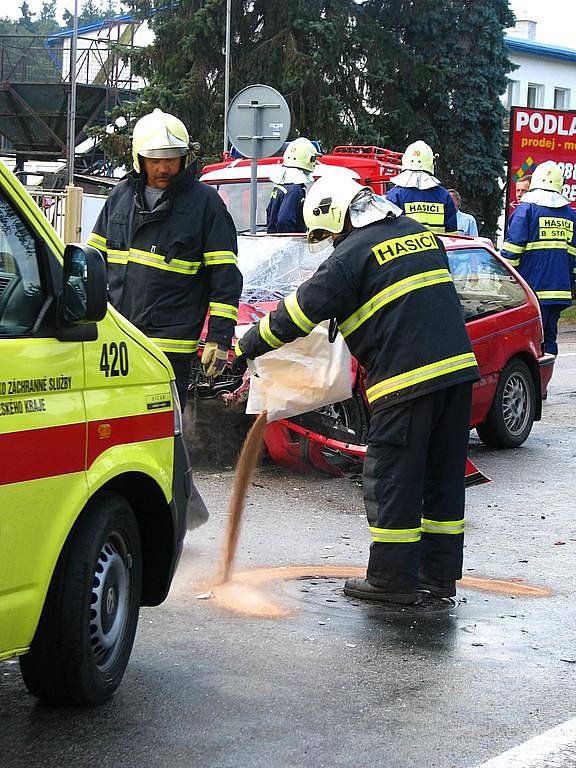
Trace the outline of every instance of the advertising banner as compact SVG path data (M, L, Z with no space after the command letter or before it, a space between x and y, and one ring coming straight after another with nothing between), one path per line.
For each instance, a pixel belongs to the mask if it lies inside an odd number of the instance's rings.
M564 174L563 193L571 203L572 207L576 208L576 112L548 109L537 109L518 107L513 107L511 111L510 124L510 153L508 171L506 214L507 219L517 206L516 184L532 174L537 165L547 160L552 160L560 164Z

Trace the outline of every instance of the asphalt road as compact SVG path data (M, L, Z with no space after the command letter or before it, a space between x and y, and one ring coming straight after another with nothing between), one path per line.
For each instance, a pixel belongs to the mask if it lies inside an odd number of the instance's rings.
M232 595L202 600L217 571L232 472L198 473L197 481L212 513L209 523L187 536L183 560L169 599L159 608L143 610L133 655L123 685L110 703L95 710L54 709L37 703L25 691L15 662L0 666L0 766L15 768L62 766L144 768L269 768L364 768L472 768L572 718L576 689L576 609L573 597L576 580L576 471L576 333L564 331L544 416L525 446L515 451L493 451L472 438L471 457L494 482L469 490L465 570L468 580L459 591L459 603L437 612L386 611L344 599L341 589L344 573L365 566L369 541L358 481L299 476L273 466L262 467L252 487L240 542L238 570L263 568ZM574 767L576 754L569 743L554 762L498 759L497 765ZM340 575L320 578L320 569L328 567ZM242 608L256 615L234 612L229 607ZM303 566L289 573L285 566Z

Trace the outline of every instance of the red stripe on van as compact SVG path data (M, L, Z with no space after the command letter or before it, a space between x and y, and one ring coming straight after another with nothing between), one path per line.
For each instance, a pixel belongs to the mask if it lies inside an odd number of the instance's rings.
M103 453L111 447L119 445L170 437L174 436L174 423L173 410L141 415L94 421L88 423L88 441L87 462L88 468ZM110 434L106 437L107 432L109 427Z
M173 411L162 412L94 421L87 424L82 423L39 429L18 431L0 435L0 485L10 484L83 471L87 455L89 467L100 455L113 446L163 438L173 437L174 431Z
M41 429L27 430L0 435L0 485L27 481L42 478L83 471L85 465L86 423L79 423Z

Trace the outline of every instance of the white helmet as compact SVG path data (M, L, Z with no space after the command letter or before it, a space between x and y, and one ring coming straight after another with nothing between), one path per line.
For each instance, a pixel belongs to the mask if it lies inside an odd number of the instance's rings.
M423 171L430 173L434 173L434 154L432 148L423 141L419 140L409 145L405 150L402 159L402 170Z
M350 178L340 178L336 181L330 174L320 178L312 184L305 198L303 209L303 215L308 231L308 244L311 251L316 252L321 250L327 246L331 235L342 233L345 223L346 213L355 197L366 188Z
M285 151L282 166L289 167L298 168L310 173L314 170L318 156L318 151L309 139L300 137L290 142Z
M530 184L530 191L537 190L546 190L561 193L564 179L562 171L558 164L552 161L547 161L538 165L533 174Z
M139 157L154 158L173 158L187 155L189 151L189 135L184 123L178 118L157 108L150 113L139 119L133 128L132 145L133 166L137 173L141 172Z

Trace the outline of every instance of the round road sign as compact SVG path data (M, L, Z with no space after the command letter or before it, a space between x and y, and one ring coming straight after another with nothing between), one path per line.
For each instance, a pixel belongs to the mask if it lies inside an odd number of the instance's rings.
M283 96L272 87L261 84L247 86L235 96L230 105L227 118L228 134L231 144L245 157L258 159L274 155L282 146L286 140L290 131L291 119L289 107Z

